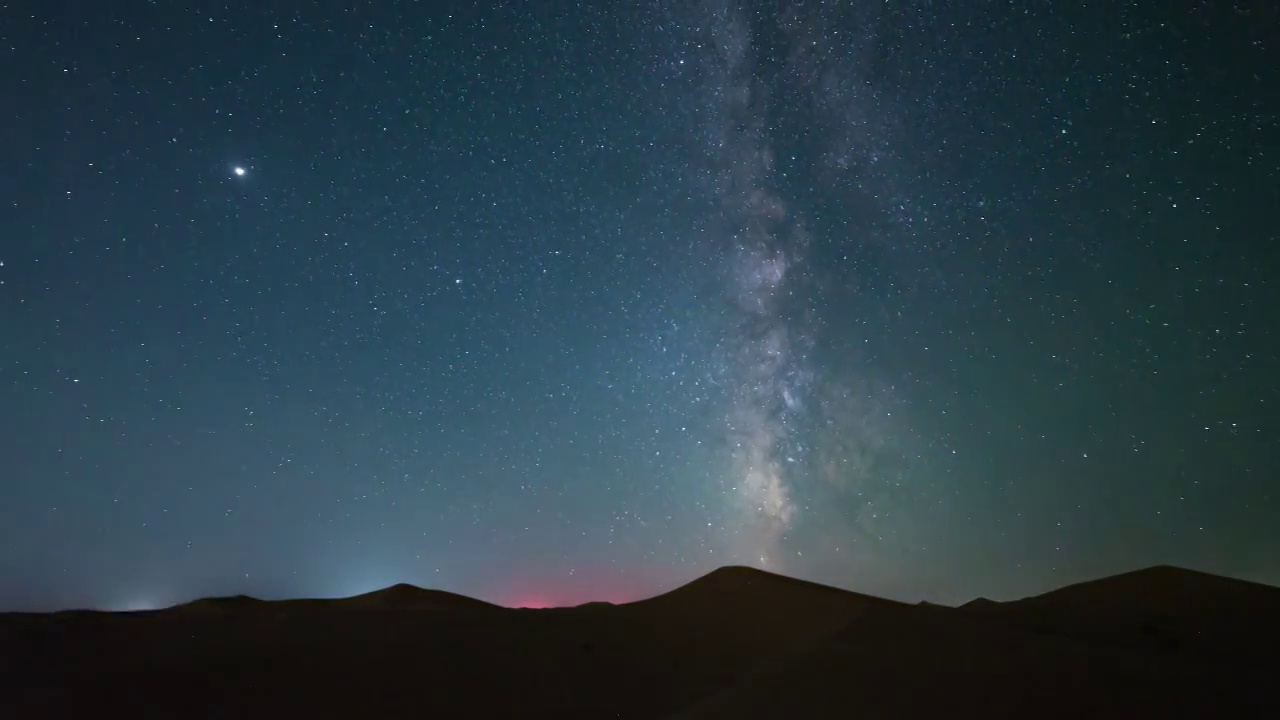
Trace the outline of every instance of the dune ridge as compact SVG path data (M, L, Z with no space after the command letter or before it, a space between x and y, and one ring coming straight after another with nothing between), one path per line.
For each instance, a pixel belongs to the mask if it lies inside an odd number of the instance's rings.
M1280 716L1270 679L1280 675L1280 589L1163 565L1086 582L1006 603L978 598L957 608L898 602L745 567L724 567L654 597L623 604L596 603L538 611L505 608L452 593L404 584L336 600L265 600L244 596L205 598L164 610L136 613L0 613L0 717L59 717L106 713L138 717L422 716L615 718L922 717L955 714L989 717Z

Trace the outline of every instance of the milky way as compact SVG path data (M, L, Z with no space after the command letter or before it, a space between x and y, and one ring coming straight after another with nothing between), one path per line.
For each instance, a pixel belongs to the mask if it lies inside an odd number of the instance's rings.
M875 18L859 10L858 34L834 35L827 30L840 24L820 7L771 14L712 4L700 18L704 73L701 95L704 145L722 223L718 244L727 309L722 340L727 370L724 422L727 446L724 472L719 477L732 525L724 537L734 558L786 571L805 572L817 562L843 567L879 561L883 550L853 550L861 538L884 539L884 519L904 493L919 491L928 479L917 473L906 488L917 436L905 421L895 381L858 355L858 336L843 335L840 348L830 348L827 320L848 308L875 314L874 299L846 295L861 285L856 267L823 268L837 250L846 255L879 242L876 232L830 236L814 232L806 221L806 209L823 187L866 185L876 189L865 212L880 214L896 182L888 128L895 120L869 89L863 56L873 43ZM801 152L789 129L813 134ZM821 542L800 538L805 529L820 528Z
M728 312L726 337L729 385L725 416L729 459L723 480L737 525L731 532L733 551L747 561L778 568L782 541L802 514L792 488L806 459L800 429L813 379L805 296L800 277L805 271L807 235L802 221L793 214L776 183L776 161L769 123L772 109L768 79L758 69L759 51L754 46L754 29L746 16L730 7L717 7L708 13L708 81L705 90L710 110L707 149L712 159L713 184L724 216L723 258Z
M1181 15L1141 4L708 1L544 4L153 4L121 16L31 2L0 49L9 96L0 256L0 607L142 606L204 594L336 595L404 581L511 603L559 603L649 595L733 561L878 594L947 601L1014 596L1145 564L1173 563L1274 580L1276 390L1275 171L1275 55L1258 16L1215 3Z

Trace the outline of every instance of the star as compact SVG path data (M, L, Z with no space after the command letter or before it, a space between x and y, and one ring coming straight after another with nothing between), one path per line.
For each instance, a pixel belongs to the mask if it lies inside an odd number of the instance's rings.
M48 25L48 12L19 13L4 43L17 56L42 58L57 44L56 91L23 97L33 116L16 151L22 187L7 193L0 256L0 456L19 471L21 493L5 492L0 610L230 594L339 594L407 581L498 598L602 599L596 592L659 593L723 564L746 564L899 599L1021 596L1130 563L1178 562L1277 581L1280 563L1242 562L1231 550L1280 557L1280 523L1265 521L1278 459L1262 438L1280 432L1271 335L1280 318L1268 279L1273 217L1234 208L1274 206L1275 163L1253 162L1258 117L1280 114L1280 102L1252 96L1256 73L1237 73L1229 9L1197 29L1204 54L1188 72L1129 77L1115 67L1163 67L1178 33L1155 8L1125 14L1152 42L1113 44L1109 13L1024 13L999 3L939 8L926 19L838 4L697 3L522 20L498 10L439 25L429 9L371 10L361 19L394 45L418 27L450 35L387 63L336 35L295 32L241 3L195 24L147 13L122 26L86 14ZM342 55L342 75L306 71L283 83L246 75L244 48L267 47L285 57ZM862 38L913 38L952 29L982 63L949 63L939 44L859 62ZM189 45L199 44L202 68L94 106L100 76L133 68L153 80L190 64ZM1011 24L1058 38L1049 50L962 28L969 19L984 27ZM494 49L488 23L512 23L521 47ZM308 23L351 24L339 5L319 3ZM77 549L96 543L106 522L108 570ZM100 477L128 478L129 502L94 484ZM1055 87L1052 108L1024 114L1040 87ZM626 23L637 38L600 37L594 24ZM529 56L599 71L548 73ZM477 75L514 89L500 98L475 84ZM92 22L97 44L76 43L79 22ZM1059 59L1090 82L1061 84ZM1196 110L1175 127L1171 97ZM1217 236L1231 237L1230 256L1214 256ZM975 126L958 100L985 110ZM101 57L96 44L132 49Z

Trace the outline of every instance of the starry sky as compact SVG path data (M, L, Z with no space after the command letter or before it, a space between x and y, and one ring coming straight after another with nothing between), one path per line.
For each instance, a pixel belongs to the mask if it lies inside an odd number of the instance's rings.
M657 593L726 563L747 564L887 597L943 602L1016 597L1104 574L1165 562L1280 584L1280 441L1280 15L1272 2L1091 3L773 2L353 2L16 2L0 14L0 608L154 608L204 595L345 596L404 581L519 606L629 600Z

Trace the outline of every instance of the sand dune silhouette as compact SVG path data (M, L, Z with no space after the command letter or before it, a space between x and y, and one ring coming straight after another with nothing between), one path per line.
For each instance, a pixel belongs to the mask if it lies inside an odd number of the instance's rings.
M345 599L266 601L243 596L203 599L165 610L142 613L0 614L0 717L59 717L103 713L133 717L359 717L374 716L703 718L980 716L989 717L1280 716L1270 682L1280 671L1273 649L1280 640L1280 589L1176 568L1154 568L1083 583L1014 602L974 601L958 608L897 602L743 567L725 567L653 598L625 604L594 603L545 611L503 608L451 593L402 584Z
M491 608L498 607L484 601L445 591L426 589L406 583L401 583L386 588L334 601L338 605L349 607L365 607L415 609L430 609Z

